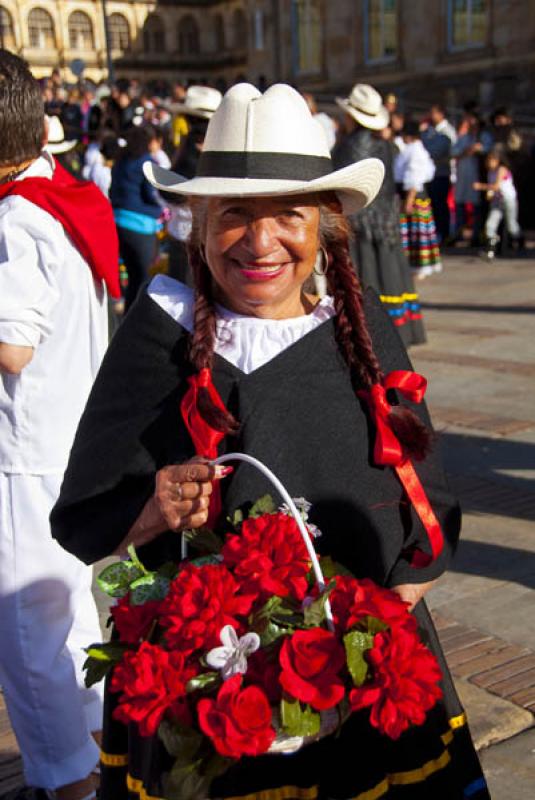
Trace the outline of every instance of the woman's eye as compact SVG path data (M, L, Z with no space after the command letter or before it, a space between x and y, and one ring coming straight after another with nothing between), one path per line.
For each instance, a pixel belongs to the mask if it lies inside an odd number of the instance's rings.
M302 218L302 215L295 209L286 209L279 212L279 216L283 218L289 219L293 219L297 220Z

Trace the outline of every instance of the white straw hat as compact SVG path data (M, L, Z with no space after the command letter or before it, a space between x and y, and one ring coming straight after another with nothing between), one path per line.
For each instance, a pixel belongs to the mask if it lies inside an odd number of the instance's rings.
M205 86L199 86L195 85L188 88L183 103L174 103L170 105L170 110L175 113L179 113L187 115L209 119L220 105L222 98L222 94L217 89Z
M285 84L273 85L263 95L251 84L242 83L234 86L227 92L208 126L204 147L199 159L196 175L191 181L149 162L144 165L145 176L158 189L183 195L233 197L295 195L333 191L337 192L346 213L354 213L372 201L379 190L384 176L384 166L379 159L366 159L334 171L324 134L312 117L305 101L297 91Z
M389 113L382 103L381 95L371 86L366 84L356 84L353 88L348 98L336 98L336 102L341 107L361 125L372 130L382 130L389 124Z
M56 155L69 151L77 144L77 140L65 140L64 128L60 120L57 116L47 117L48 125L48 141L45 149L51 154Z

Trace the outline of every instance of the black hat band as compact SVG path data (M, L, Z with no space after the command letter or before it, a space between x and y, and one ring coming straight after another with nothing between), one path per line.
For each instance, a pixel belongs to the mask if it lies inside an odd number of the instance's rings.
M264 152L204 151L200 156L196 172L197 177L239 178L310 181L330 174L333 170L332 161L329 157L275 152Z

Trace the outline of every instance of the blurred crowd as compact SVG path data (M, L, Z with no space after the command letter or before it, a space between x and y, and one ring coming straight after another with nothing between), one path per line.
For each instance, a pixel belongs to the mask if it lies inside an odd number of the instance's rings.
M148 159L189 178L194 174L209 118L222 98L219 90L209 86L188 86L181 82L144 86L137 80L120 80L112 86L85 84L66 87L57 69L42 84L46 113L52 122L51 146L57 158L74 176L95 182L113 205L121 245L122 275L127 308L141 284L152 271L167 271L184 282L189 283L185 243L189 234L189 213L187 206L151 188L143 176L143 163ZM407 113L393 93L381 99L387 113L379 128L375 127L371 133L392 147L394 175L400 201L402 239L412 267L422 278L441 268L437 248L465 244L479 249L489 259L502 252L524 248L524 230L533 228L535 147L517 128L507 108L497 108L485 119L474 102L450 113L440 102L419 113ZM352 133L353 121L333 100L320 102L307 92L303 97L324 132L330 150L335 154ZM410 241L411 213L425 197L429 199L429 210L412 225L427 226L432 233L430 248L436 248L430 262L421 262L422 245L415 249Z

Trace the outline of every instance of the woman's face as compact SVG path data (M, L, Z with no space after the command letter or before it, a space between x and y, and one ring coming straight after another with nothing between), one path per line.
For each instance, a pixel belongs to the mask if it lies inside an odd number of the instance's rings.
M226 307L238 313L266 318L279 319L300 316L309 309L301 287L314 268L319 246L319 201L315 195L297 197L243 198L213 198L208 201L204 240L206 259L216 287L216 297Z

